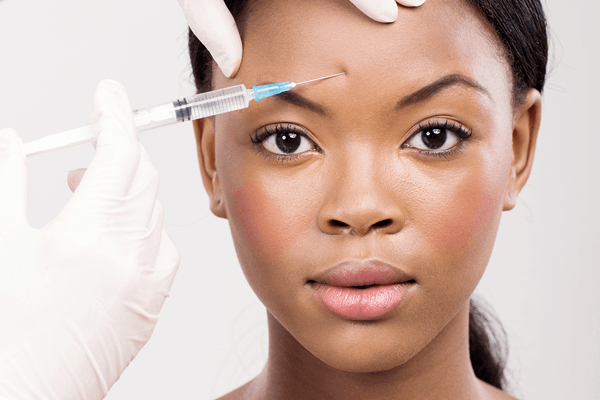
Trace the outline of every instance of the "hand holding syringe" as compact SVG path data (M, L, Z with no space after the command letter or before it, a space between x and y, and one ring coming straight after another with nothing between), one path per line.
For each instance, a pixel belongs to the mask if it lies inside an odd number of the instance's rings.
M204 118L219 114L233 111L248 107L250 100L258 100L290 90L298 85L325 79L344 74L344 72L299 83L287 82L256 86L249 90L243 85L239 85L192 96L157 106L134 110L134 121L138 132L176 123ZM46 153L78 145L96 140L98 132L98 125L90 125L83 127L52 135L24 144L24 152L28 156Z

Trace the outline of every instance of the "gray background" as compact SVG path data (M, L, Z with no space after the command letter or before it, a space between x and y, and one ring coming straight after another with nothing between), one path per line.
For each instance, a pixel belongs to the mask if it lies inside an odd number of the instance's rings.
M600 391L600 145L600 83L600 1L547 0L546 8L552 33L553 57L545 95L544 115L533 172L516 208L504 215L491 261L477 292L493 306L510 336L510 366L519 385L515 393L527 399L600 399ZM175 0L150 1L138 0L5 0L0 2L0 126L18 129L25 142L86 124L93 107L92 98L97 83L105 77L124 83L134 108L145 107L193 94L187 56L185 20ZM238 265L226 221L211 215L198 170L192 124L182 124L140 134L142 141L161 175L160 198L165 207L165 226L182 254L181 267L152 338L110 391L108 400L157 399L212 399L230 391L259 373L266 358L267 332L264 308L250 289ZM92 146L86 145L52 154L33 157L28 162L30 177L29 219L32 225L39 228L52 219L72 196L66 184L67 170L87 166L93 155Z

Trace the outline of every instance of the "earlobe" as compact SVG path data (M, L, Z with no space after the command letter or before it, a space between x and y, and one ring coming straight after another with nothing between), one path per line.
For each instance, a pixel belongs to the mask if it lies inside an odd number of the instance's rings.
M193 121L196 140L199 165L203 183L206 191L209 197L210 204L210 208L214 215L221 218L227 218L225 204L224 206L223 196L216 166L215 133L214 122L214 118L207 118Z
M512 153L513 157L508 185L505 196L504 206L503 210L507 211L514 208L519 193L525 184L531 172L539 127L541 118L541 94L535 89L530 89L527 93L523 102L515 109L512 138Z

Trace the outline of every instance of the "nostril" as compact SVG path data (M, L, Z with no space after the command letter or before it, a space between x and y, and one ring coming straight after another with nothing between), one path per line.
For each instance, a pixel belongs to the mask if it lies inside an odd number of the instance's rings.
M340 227L345 228L349 227L349 225L343 222L338 220L333 219L331 220L330 221L330 225L332 225L334 227Z
M390 219L386 219L381 221L380 221L374 224L373 225L374 228L386 227L392 224L392 220Z

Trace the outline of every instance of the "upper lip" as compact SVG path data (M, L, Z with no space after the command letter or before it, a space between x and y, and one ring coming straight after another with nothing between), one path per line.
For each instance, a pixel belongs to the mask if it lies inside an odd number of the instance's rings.
M402 283L413 279L399 268L378 260L366 260L364 261L344 261L329 268L315 277L310 281L314 281L334 286L345 287L353 287L377 285L385 285Z

